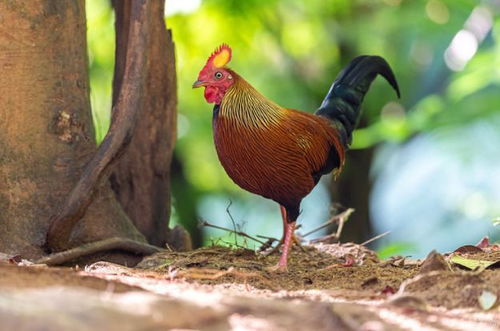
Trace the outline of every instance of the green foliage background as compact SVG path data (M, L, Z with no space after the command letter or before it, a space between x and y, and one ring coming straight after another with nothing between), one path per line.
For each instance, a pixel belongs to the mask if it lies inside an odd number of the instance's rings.
M309 0L204 0L198 8L196 0L185 1L188 5L179 5L180 0L166 0L167 8L187 8L192 4L196 10L187 12L179 11L166 17L167 27L173 30L178 74L179 111L174 186L174 220L194 230L200 211L200 198L208 196L222 196L245 200L249 196L233 184L220 166L213 147L211 127L212 107L204 102L201 91L190 88L210 52L223 41L233 48L232 67L265 95L283 106L312 111L317 108L337 73L353 57L362 54L381 54L394 69L402 91L402 99L398 101L382 79L375 82L364 103L364 127L355 131L353 149L360 149L379 144L402 145L420 135L438 130L464 127L476 121L498 121L500 105L500 21L497 16L498 4L494 1L456 0ZM87 0L88 36L93 111L98 142L104 136L109 123L114 47L113 15L109 2L100 0ZM485 40L480 40L479 48L462 71L449 70L443 55L458 32L466 26L466 21L479 6L488 9L494 19ZM402 243L393 247L408 247Z

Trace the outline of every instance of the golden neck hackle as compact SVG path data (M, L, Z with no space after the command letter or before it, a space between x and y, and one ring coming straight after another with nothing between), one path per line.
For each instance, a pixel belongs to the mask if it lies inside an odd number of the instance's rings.
M283 108L271 101L267 99L247 82L242 78L234 73L234 83L227 91L223 98L218 116L227 120L233 121L249 128L270 128L279 124L282 119L287 116L287 111Z

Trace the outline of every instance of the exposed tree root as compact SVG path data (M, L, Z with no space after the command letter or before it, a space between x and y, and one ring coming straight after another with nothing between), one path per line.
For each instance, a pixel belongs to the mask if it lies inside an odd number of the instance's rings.
M119 96L112 113L113 114L109 131L96 153L85 169L80 179L72 190L60 212L53 217L47 235L47 248L53 252L67 249L70 236L74 228L83 216L93 200L100 183L109 176L113 164L119 158L130 141L140 109L140 101L144 93L145 79L144 71L146 67L147 57L146 46L148 42L147 26L151 3L147 1L133 1L131 11L131 20L123 81L121 85Z
M148 20L138 22L145 25L148 41L143 52L148 56L143 72L145 83L143 94L139 102L140 115L136 119L131 140L124 153L117 161L110 179L112 189L124 210L136 227L146 238L149 243L163 248L168 243L177 248L182 248L184 241L173 242L168 228L171 204L170 175L173 150L176 138L175 131L177 117L176 112L177 103L175 57L171 31L166 29L164 15L165 1L148 1L152 3L148 10ZM135 24L131 11L132 5L137 0L112 0L115 16L115 34L116 38L114 75L113 76L113 106L117 105L122 88L123 80L128 78L125 74L128 59L127 55L130 39L130 25ZM116 106L113 111L120 110ZM185 237L185 232L180 236Z
M150 255L162 251L159 247L125 238L113 237L115 238L110 238L99 241L86 244L67 250L49 255L36 261L37 264L56 265L64 264L89 255L112 250L121 250L140 255Z

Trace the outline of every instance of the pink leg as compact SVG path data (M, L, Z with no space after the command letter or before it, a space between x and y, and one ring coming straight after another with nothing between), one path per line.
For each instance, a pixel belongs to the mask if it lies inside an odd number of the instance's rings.
M280 206L281 214L282 215L283 227L283 233L280 243L277 247L282 244L283 244L285 240L286 234L288 228L287 213L285 207L284 208L281 204ZM302 246L299 239L296 237L294 233L292 233L292 239L295 244L297 244L301 250L305 252L305 250Z
M298 242L294 235L294 233L296 222L289 223L287 219L287 213L286 208L280 205L281 212L283 224L283 234L282 238L280 242L273 250L273 252L275 248L277 250L280 245L282 246L282 252L278 264L273 267L269 268L272 271L278 271L287 272L287 261L289 252L292 245L294 241Z
M285 237L287 229L287 213L285 207L284 208L281 204L280 207L280 209L282 218L283 226L283 232L282 237L277 245L273 248L265 253L265 255L269 255L273 254L277 251L279 250L279 249L283 244L285 240Z
M281 204L280 206L280 209L282 218L283 226L283 234L282 239L281 241L283 242L285 235L287 227L287 213L285 207L284 208Z
M289 222L287 222L285 231L284 236L284 241L281 255L277 267L276 265L276 270L283 271L287 272L287 264L288 254L290 250L292 243L293 243L294 233L296 222L287 223Z

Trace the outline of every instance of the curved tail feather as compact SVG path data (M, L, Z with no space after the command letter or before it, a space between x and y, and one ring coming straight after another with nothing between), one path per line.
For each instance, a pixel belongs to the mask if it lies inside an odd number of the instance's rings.
M378 74L383 76L396 92L399 99L400 91L394 74L388 63L381 56L360 56L353 59L339 74L332 85L316 114L327 118L338 128L343 145L346 147L352 142L352 133L360 117L361 103L371 84Z

